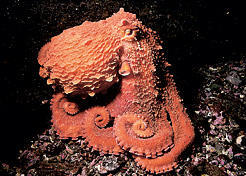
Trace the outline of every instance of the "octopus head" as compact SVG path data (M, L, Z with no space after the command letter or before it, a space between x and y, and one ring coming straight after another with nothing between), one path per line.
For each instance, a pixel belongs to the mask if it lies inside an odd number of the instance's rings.
M50 42L43 46L39 53L38 61L41 66L40 71L40 76L48 79L46 84L53 84L55 88L59 87L64 93L77 95L79 93L82 97L93 96L97 93L105 91L114 84L118 82L120 74L124 76L128 74L129 70L118 71L122 66L127 69L131 68L126 64L122 64L127 58L128 51L136 46L137 41L136 37L138 32L138 27L140 23L136 18L136 15L131 13L125 12L123 8L122 8L110 18L96 22L92 22L86 21L82 24L65 30L60 34L52 38Z

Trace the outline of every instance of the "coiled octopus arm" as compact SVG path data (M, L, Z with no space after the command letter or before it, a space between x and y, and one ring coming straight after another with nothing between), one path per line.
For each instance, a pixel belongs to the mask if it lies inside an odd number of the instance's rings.
M94 150L98 150L104 153L115 154L117 154L122 153L122 149L117 144L115 138L113 134L113 128L108 124L114 119L111 119L110 115L106 107L103 107L97 106L92 108L91 108L86 111L86 118L82 127L83 129L83 135L88 143L88 146L93 148Z
M85 112L80 112L77 104L73 102L69 101L63 93L59 93L54 95L51 101L52 121L53 125L61 139L65 139L71 137L72 139L76 139L77 137L82 135L81 129L82 130L81 126L83 123L85 116Z
M115 120L114 129L114 135L115 133L117 143L125 150L129 150L132 154L148 157L154 158L158 156L163 154L163 152L167 150L173 146L173 142L172 140L173 136L173 132L171 127L167 120L163 118L164 119L159 119L154 122L150 121L147 115L131 113L126 113L119 117Z
M162 156L152 159L139 156L135 158L135 160L139 166L140 166L153 173L159 173L166 172L171 170L175 167L177 166L177 161L178 157L187 147L192 141L194 139L195 133L194 135L194 130L190 120L181 102L180 98L172 80L168 80L169 84L166 89L168 96L167 104L166 105L165 110L169 113L171 121L172 121L172 126L174 133L174 147L169 151Z

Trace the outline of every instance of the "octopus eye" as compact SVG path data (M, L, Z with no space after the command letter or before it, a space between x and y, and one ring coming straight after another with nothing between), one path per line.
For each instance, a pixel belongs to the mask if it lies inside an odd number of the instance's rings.
M124 18L121 22L121 26L125 26L130 23L125 19Z
M133 31L132 29L126 29L125 31L125 35L129 35L127 36L132 35Z

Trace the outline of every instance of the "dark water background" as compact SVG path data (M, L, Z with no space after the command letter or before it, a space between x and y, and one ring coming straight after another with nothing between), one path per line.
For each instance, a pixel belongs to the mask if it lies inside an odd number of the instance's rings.
M36 1L20 0L0 0L0 81L1 85L0 100L0 127L1 141L0 160L12 160L16 157L16 152L20 149L38 134L42 133L44 129L49 128L51 114L49 110L49 104L41 104L42 100L49 100L52 95L52 89L46 85L46 81L40 78L38 74L39 70L39 66L36 59L39 50L52 36L57 35L67 28L81 24L84 20L96 21L111 16L113 13L118 11L120 7L124 7L126 11L137 14L137 18L141 20L147 26L158 32L166 48L166 55L169 61L173 66L173 70L177 84L184 99L186 107L191 108L194 103L202 78L197 69L208 64L213 64L236 60L245 59L246 50L245 35L246 28L244 27L245 19L245 7L238 1L231 1L227 3L224 1L216 1L211 2L203 0L192 0L188 2L182 0L132 1L113 1L107 0L101 1L97 0L93 1L57 0L40 0Z

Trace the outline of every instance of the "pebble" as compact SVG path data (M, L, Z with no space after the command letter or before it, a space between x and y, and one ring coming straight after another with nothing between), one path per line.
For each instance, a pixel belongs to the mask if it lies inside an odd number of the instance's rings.
M245 150L246 148L246 136L245 135L241 135L237 137L236 140L236 144L243 150Z
M238 86L241 82L241 80L240 80L238 75L234 72L230 74L233 74L226 77L227 82L228 81L232 84Z
M117 170L115 169L119 168L120 164L119 165L118 158L116 156L112 155L108 156L105 156L94 166L98 171L100 174L105 174L112 171Z

